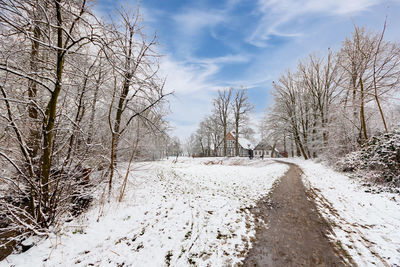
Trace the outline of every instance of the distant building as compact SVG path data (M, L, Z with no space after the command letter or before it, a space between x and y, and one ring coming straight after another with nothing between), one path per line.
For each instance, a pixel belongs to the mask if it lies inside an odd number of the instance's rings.
M254 149L254 157L263 157L261 156L267 157L271 157L273 148L271 148L273 147L265 142L261 141ZM274 152L274 157L280 157L280 153L275 147Z
M249 155L249 150L253 150L254 146L250 141L245 138L239 136L238 140L239 146L239 156L242 157L248 157ZM226 136L225 138L227 142L227 152L226 156L231 157L235 156L235 147L236 141L235 136L235 132L229 132ZM224 149L223 140L218 147L217 156L224 156Z

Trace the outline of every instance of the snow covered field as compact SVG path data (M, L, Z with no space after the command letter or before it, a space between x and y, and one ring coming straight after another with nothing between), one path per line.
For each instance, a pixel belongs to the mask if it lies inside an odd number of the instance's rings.
M333 171L322 165L307 161L296 159L294 160L286 160L297 164L304 170L303 182L311 189L312 194L316 201L322 214L332 226L335 234L332 239L336 240L337 244L347 251L357 265L361 266L400 266L400 196L395 194L385 193L373 194L365 192L368 188L359 184L361 183L337 172Z
M38 244L23 254L9 256L0 266L139 266L187 266L194 263L199 266L221 266L230 265L241 261L247 252L255 233L253 216L247 209L260 198L268 193L275 180L284 174L288 166L267 160L230 159L222 161L215 158L199 159L179 158L178 162L167 161L135 164L135 170L130 174L126 195L122 203L116 203L116 194L110 203L101 204L101 198L97 199L98 204L82 217L66 224L48 239L39 241Z
M200 266L226 266L241 262L251 246L255 234L254 218L247 208L269 192L274 182L286 172L289 166L268 160L237 158L226 159L216 158L193 159L189 158L179 158L178 163L168 160L151 163L137 163L130 175L126 195L122 203L116 201L120 185L115 186L115 192L110 203L104 202L103 189L99 190L96 204L84 215L65 225L45 240L37 240L37 244L25 253L12 255L0 263L0 266L186 266L193 264ZM333 171L323 165L298 159L285 160L298 164L304 172L303 183L309 188L310 195L316 202L321 213L331 225L334 233L331 237L338 246L349 254L349 263L355 263L361 266L400 266L400 195L385 193L374 194L365 192L369 188L361 186L360 182Z

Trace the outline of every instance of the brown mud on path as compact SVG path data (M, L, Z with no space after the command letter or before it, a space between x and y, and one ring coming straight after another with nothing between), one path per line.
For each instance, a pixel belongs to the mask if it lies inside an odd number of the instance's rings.
M289 164L290 168L284 176L276 183L268 196L260 200L257 204L251 211L257 218L261 219L256 225L256 234L253 246L243 264L245 266L283 266L287 267L294 266L350 266L343 260L345 256L339 248L329 241L327 235L331 230L330 226L319 214L316 206L312 199L308 197L306 189L303 184L301 178L302 171L297 165Z

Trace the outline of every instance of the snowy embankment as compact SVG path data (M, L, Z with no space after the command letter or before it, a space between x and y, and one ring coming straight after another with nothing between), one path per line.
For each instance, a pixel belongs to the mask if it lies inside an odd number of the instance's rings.
M221 159L200 159L180 158L176 164L171 161L137 164L130 175L126 195L122 203L114 201L118 196L113 196L111 203L102 203L100 196L97 204L85 215L63 226L56 234L52 234L48 239L42 240L27 252L10 256L0 264L21 266L187 266L194 263L199 266L221 266L230 265L241 261L247 253L255 233L253 215L246 209L254 204L258 199L267 194L275 180L284 174L288 166L265 160L232 159L221 161Z
M304 171L303 180L306 186L311 189L310 191L317 204L322 215L329 221L333 228L334 235L332 239L349 254L356 264L360 266L400 266L400 196L395 194L387 193L371 194L369 188L361 185L361 181L352 179L347 176L329 169L320 164L297 159L288 161L298 164Z

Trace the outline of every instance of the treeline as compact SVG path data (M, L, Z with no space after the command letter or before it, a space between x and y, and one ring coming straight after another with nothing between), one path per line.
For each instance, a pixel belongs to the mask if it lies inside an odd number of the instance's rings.
M186 142L186 148L189 155L204 156L215 156L219 155L223 156L227 156L227 141L224 137L230 132L240 133L235 135L236 140L235 145L235 155L239 156L239 141L238 143L239 134L251 140L254 132L248 123L249 115L254 108L248 98L248 89L243 87L237 89L229 88L218 91L218 96L212 100L213 106L212 113L199 123L199 126L196 132L191 135ZM221 149L221 153L217 152Z
M115 10L114 22L106 22L94 13L94 2L83 0L5 0L0 2L0 194L0 221L3 233L9 231L12 241L19 240L32 233L44 234L50 226L57 224L61 217L73 214L92 185L106 180L111 194L115 178L126 177L120 192L121 200L125 188L127 175L117 172L118 162L125 161L132 162L135 158L152 159L162 157L168 142L165 104L164 79L157 74L159 68L156 37L148 38L143 32L142 17L138 9L130 12L123 9Z
M344 40L339 51L328 50L324 55L313 54L298 63L297 69L286 71L273 85L274 104L265 117L262 124L263 137L279 143L283 150L291 155L303 156L305 159L314 158L324 155L331 160L337 158L368 145L368 139L373 135L392 131L398 121L400 111L398 98L400 73L400 47L398 42L384 40L385 27L381 33L375 33L356 26L352 35Z

